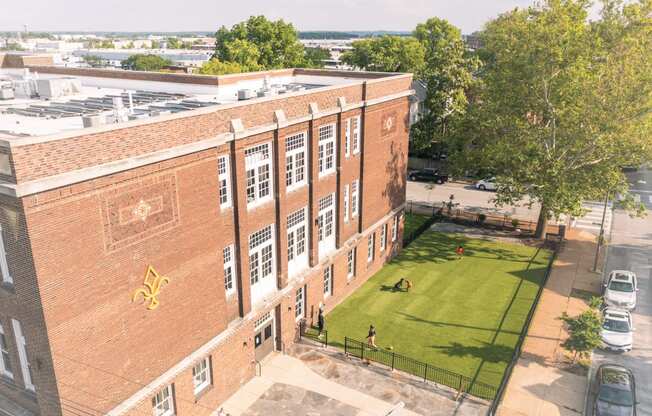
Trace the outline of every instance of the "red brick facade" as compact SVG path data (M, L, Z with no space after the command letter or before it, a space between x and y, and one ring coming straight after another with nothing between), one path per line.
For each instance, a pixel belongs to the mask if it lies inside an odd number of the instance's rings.
M320 302L329 310L351 293L400 250L407 161L408 99L409 77L400 77L383 82L379 80L282 99L254 102L196 115L191 115L36 143L10 147L15 183L23 183L105 163L132 158L228 133L231 119L241 119L246 129L274 123L274 110L283 110L291 124L277 126L265 132L222 142L214 147L17 198L1 197L0 221L14 286L0 287L0 317L14 365L15 380L0 384L0 392L42 416L89 414L152 414L152 397L160 387L172 384L177 415L208 415L255 374L254 321L269 311L275 318L275 347L281 349L296 341L295 297L297 288L306 287L305 319L315 321ZM273 223L277 291L260 304L251 304L248 236ZM247 207L245 149L268 142L272 150L272 199L256 208ZM288 278L287 215L307 207L308 269ZM305 131L307 144L307 181L303 187L287 192L285 138ZM320 259L318 239L318 200L334 192L336 250ZM319 176L319 126L336 124L336 171L326 176ZM14 317L22 322L36 393L25 392L10 321ZM133 292L142 286L149 265L170 281L161 288L158 308L149 310L142 298L132 301ZM218 178L218 157L226 155L230 158L232 207L221 209ZM237 292L227 297L225 293L223 247L235 246ZM210 356L212 386L196 396L193 390L193 364ZM359 153L344 154L347 119L359 116L361 120ZM359 214L344 221L344 188L359 179ZM317 103L320 111L335 109L341 96L350 106L292 124L291 120L311 114L308 103ZM324 268L333 266L332 296L324 297ZM356 250L355 277L347 277L348 251ZM367 263L368 234L375 233L374 261ZM386 225L387 248L380 250L381 228ZM392 226L398 217L397 239L392 240ZM367 101L387 96L387 101Z

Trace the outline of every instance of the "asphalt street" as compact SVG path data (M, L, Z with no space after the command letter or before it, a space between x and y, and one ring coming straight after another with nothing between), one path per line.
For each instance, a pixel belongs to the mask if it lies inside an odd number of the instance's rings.
M633 351L622 354L613 353L597 349L594 354L593 371L602 363L608 362L620 364L631 369L635 375L637 388L638 416L652 416L652 251L652 171L642 170L628 174L631 189L646 206L650 213L646 218L632 218L625 212L616 208L613 215L611 235L604 272L605 277L611 270L620 269L630 270L637 274L639 289L636 309L633 313L634 339ZM592 409L593 397L589 396L588 414L593 414Z

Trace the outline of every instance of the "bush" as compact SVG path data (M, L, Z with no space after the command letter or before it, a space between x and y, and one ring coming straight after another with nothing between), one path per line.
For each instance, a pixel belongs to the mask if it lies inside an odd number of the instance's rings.
M511 220L511 224L514 229L519 228L519 220L515 218Z
M479 224L483 224L486 220L486 215L481 213L481 214L478 215L478 222Z
M575 317L570 317L564 312L560 318L568 327L569 336L562 345L565 349L573 354L573 363L575 363L578 357L581 359L586 359L592 350L602 345L601 332L603 321L602 317L598 311L602 301L598 298L593 298L590 303L590 308L579 315Z

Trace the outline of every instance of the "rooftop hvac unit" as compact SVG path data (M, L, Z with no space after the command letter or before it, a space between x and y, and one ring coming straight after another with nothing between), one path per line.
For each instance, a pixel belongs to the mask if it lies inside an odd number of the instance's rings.
M83 127L86 128L94 127L98 127L105 123L105 120L103 115L91 115L87 116L82 116Z
M154 117L165 115L168 115L172 113L170 110L154 110L150 112L151 116Z
M129 120L137 120L146 119L150 117L151 116L147 113L136 113L134 114L130 114L129 116Z
M254 90L250 89L241 89L239 90L238 91L238 100L247 100L252 99L256 97L256 93Z
M77 94L81 92L81 81L75 78L54 78L50 79L36 79L37 91L42 98L50 99Z

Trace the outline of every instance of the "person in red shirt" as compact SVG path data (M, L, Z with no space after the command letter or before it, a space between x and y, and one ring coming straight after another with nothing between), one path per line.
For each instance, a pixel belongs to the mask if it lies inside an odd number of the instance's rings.
M457 258L458 260L462 258L464 254L464 249L462 245L459 245L456 250Z

